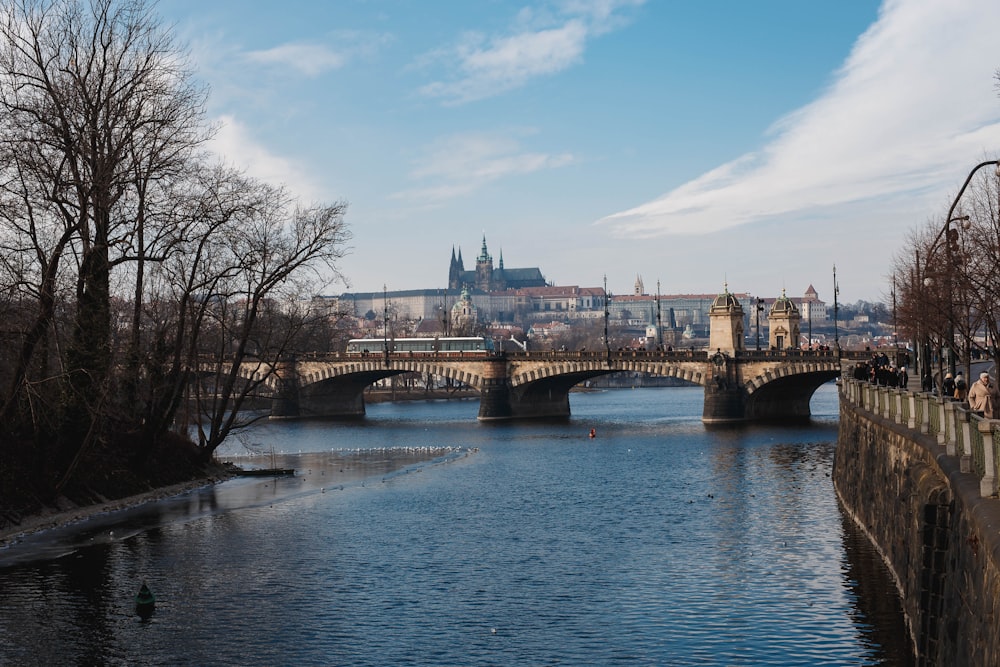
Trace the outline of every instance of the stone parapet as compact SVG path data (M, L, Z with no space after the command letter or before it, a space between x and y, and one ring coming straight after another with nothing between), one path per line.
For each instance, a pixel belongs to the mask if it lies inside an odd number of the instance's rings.
M1000 501L995 498L996 489L992 423L953 404L947 406L928 394L905 394L902 401L890 401L890 415L885 417L880 391L867 384L845 379L841 389L840 428L834 466L834 485L846 513L866 532L894 576L901 598L919 665L957 667L1000 665ZM906 420L896 414L904 405L909 414Z

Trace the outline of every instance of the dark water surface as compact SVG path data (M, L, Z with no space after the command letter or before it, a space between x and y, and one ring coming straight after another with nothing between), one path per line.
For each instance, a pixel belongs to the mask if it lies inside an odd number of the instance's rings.
M811 424L710 429L701 424L701 388L623 390L573 395L570 421L481 425L475 401L372 405L362 423L310 422L262 424L245 438L266 453L248 462L261 466L288 465L299 471L293 479L236 479L199 492L29 538L0 554L0 665L908 665L912 663L895 592L881 563L839 512L830 477L836 433L836 388L827 384L814 397ZM135 615L133 596L144 580L157 595L156 613L145 623ZM228 454L245 454L235 441Z

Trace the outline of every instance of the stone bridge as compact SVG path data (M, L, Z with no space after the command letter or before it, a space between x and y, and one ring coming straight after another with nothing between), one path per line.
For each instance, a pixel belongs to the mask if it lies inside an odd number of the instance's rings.
M267 368L256 364L240 370L249 378L266 378L272 401L272 418L330 417L359 417L365 415L364 390L378 380L405 373L430 374L464 384L480 392L479 420L498 420L541 417L569 417L569 389L586 380L615 372L634 372L678 379L705 387L703 422L717 423L809 417L809 401L818 387L842 374L842 361L852 355L792 350L760 352L741 350L729 354L700 351L651 352L647 351L507 353L487 356L411 355L404 353L360 357L343 355L301 356Z

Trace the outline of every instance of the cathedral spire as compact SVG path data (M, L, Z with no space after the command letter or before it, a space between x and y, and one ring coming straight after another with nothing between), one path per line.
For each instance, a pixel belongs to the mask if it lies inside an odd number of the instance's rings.
M485 233L483 237L481 253L477 261L482 262L486 262L491 261L492 258L489 255L486 240Z

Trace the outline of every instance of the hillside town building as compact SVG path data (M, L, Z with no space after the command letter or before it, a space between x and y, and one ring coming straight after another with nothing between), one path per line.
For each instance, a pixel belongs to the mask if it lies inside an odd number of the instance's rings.
M399 331L407 331L413 335L447 335L458 327L465 331L512 326L527 332L534 326L536 331L556 332L563 329L554 323L575 324L607 318L617 327L639 332L637 335L662 345L686 345L687 340L709 338L712 306L718 307L720 297L733 318L738 314L743 319L739 331L757 333L759 343L765 341L769 347L794 347L807 342L801 339L800 328L825 325L828 319L826 305L811 284L800 299L786 296L783 289L781 298L756 298L746 293L729 293L728 286L721 294L648 294L641 276L637 274L632 293L622 295L609 294L601 287L547 285L540 267L506 269L501 251L498 263L495 267L484 236L474 270L465 270L461 250L452 248L446 288L343 293L338 297L316 297L314 304L331 312L371 323L388 318ZM762 328L770 330L761 341ZM736 347L735 340L726 347Z
M465 288L476 289L482 292L499 292L515 289L546 286L546 281L538 267L506 269L504 265L502 249L499 256L499 264L495 269L492 256L488 251L485 235L483 235L481 254L476 259L475 269L465 270L460 247L456 256L454 246L452 250L451 261L449 269L448 289L453 290L461 290Z

